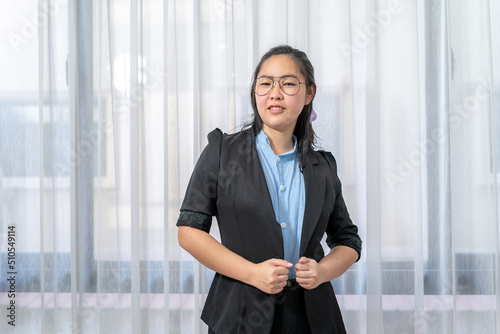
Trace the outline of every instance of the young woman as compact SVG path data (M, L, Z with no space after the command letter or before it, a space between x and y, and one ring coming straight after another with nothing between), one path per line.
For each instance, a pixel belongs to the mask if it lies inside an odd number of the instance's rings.
M305 53L285 45L270 49L261 59L254 72L251 99L254 112L254 121L239 133L228 135L217 129L208 134L208 144L200 156L188 186L178 221L178 238L180 245L204 265L216 272L201 317L209 327L209 333L301 333L346 333L333 289L330 281L342 275L360 257L361 241L347 211L343 198L335 160L329 152L313 150L315 136L310 120L316 90L313 68ZM217 217L221 238L221 244L209 234L213 215ZM320 241L325 233L331 251L325 256Z

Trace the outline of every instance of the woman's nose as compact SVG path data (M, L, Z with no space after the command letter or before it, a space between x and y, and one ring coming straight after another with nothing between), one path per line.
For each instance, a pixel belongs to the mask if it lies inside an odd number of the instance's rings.
M278 80L275 80L272 88L269 94L270 94L270 97L276 99L280 99L283 97L282 92L280 86L280 84Z

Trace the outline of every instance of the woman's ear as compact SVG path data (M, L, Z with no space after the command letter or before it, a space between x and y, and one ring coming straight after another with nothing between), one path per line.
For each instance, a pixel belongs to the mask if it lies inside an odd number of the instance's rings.
M316 92L316 88L315 84L313 84L309 86L306 96L305 105L308 105L314 99Z

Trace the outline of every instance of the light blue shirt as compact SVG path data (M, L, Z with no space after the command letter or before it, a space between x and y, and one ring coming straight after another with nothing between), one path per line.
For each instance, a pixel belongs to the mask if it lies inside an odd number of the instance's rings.
M261 130L256 137L256 147L269 191L276 218L276 222L280 225L282 232L284 244L284 259L295 265L299 260L299 251L305 204L305 193L304 178L299 165L299 156L297 150L297 141L295 135L293 138L295 144L294 148L290 151L280 155L276 155L272 149L267 135ZM291 278L295 277L294 268L290 268L289 277Z

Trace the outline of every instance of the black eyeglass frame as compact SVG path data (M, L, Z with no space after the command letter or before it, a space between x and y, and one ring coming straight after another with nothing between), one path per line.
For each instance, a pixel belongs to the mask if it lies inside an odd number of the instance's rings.
M289 96L293 96L297 95L300 91L300 85L303 84L308 84L305 82L300 82L298 78L294 76L290 75L288 75L282 77L278 79L272 78L274 77L264 76L260 77L255 80L253 86L254 93L259 96L264 96L270 93L274 88L276 82L278 82L280 90L285 94ZM282 80L286 78L293 78L297 80L299 84L299 88L295 94L289 94L285 92L282 86ZM257 81L260 79L265 79L263 78L269 79L273 81L273 83L269 90L264 94L258 94L255 88L256 88Z

